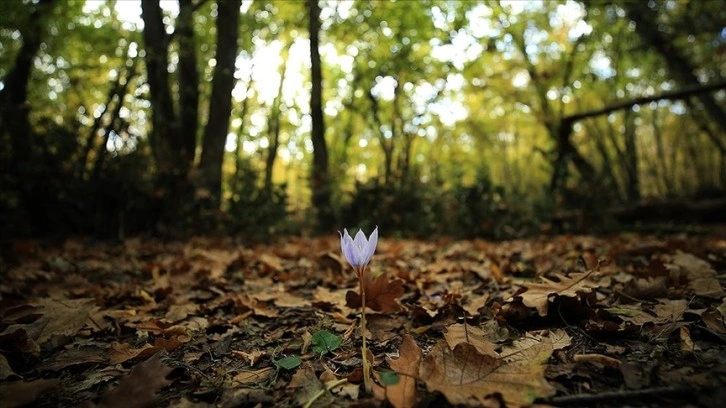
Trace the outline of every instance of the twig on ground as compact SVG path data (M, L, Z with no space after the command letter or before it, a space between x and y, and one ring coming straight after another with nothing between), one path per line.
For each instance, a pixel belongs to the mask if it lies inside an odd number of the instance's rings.
M569 395L550 398L547 402L556 405L586 405L607 402L607 401L628 399L629 400L645 398L683 396L693 393L690 388L683 386L669 386L665 387L658 387L636 390L611 391L593 394L583 394Z

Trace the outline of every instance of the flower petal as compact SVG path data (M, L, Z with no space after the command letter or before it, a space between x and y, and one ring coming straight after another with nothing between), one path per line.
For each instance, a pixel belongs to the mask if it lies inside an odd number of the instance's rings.
M362 252L363 252L362 257L364 264L368 264L376 250L378 238L378 230L377 225L376 227L369 237L367 244L365 248Z
M353 240L345 228L344 230L344 234L341 234L341 249L345 257L350 264L354 267L358 267L359 259L359 251L355 248L355 244Z

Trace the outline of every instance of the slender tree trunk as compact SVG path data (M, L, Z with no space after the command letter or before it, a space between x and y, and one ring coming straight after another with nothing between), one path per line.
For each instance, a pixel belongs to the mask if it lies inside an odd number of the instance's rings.
M312 129L311 136L313 147L313 165L311 177L313 206L316 210L317 226L319 230L327 232L333 228L335 224L334 214L332 210L331 197L331 189L328 170L328 154L325 136L325 127L322 106L322 70L319 49L320 11L318 0L308 0L311 65L311 80L312 84L311 95L311 107Z
M269 143L267 155L265 161L265 169L263 190L265 195L268 199L272 196L273 184L272 175L280 143L281 123L281 105L283 85L285 78L287 63L286 65L288 50L292 43L290 43L283 54L283 59L285 62L281 65L280 72L280 81L277 94L274 100L269 119L268 120L268 133Z
M234 73L238 49L239 23L241 0L217 0L217 38L216 59L217 63L214 73L209 111L209 119L204 130L203 147L199 167L202 178L203 187L207 189L211 199L209 205L213 208L218 208L221 202L222 168L225 147L229 126L232 105L231 94L235 84Z
M640 200L640 182L638 164L638 155L636 139L636 128L633 116L631 111L626 111L624 119L625 131L623 135L624 139L625 153L625 158L624 168L626 176L626 195L628 202L634 203Z

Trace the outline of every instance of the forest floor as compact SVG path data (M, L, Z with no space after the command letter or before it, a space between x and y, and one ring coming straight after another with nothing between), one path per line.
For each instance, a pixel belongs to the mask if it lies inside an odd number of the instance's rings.
M673 234L661 236L638 234L553 236L500 242L439 240L423 241L387 239L383 233L369 269L372 277L367 303L367 343L374 360L371 391L364 390L357 302L357 276L341 255L339 238L288 238L269 245L247 245L233 238L196 237L179 243L137 238L115 243L76 239L57 244L29 240L6 242L0 267L0 406L76 407L390 406L399 407L481 406L720 406L726 398L726 294L726 237L713 235Z

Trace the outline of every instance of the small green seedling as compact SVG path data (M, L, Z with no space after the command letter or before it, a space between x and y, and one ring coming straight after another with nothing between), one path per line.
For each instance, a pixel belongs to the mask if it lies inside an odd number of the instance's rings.
M276 366L278 371L281 369L287 370L291 370L298 367L301 363L300 357L292 355L294 356L288 356L283 358L279 360L272 360L273 364Z
M326 330L321 330L316 332L312 335L312 339L313 350L321 355L321 356L338 348L342 344L342 339L338 336Z

